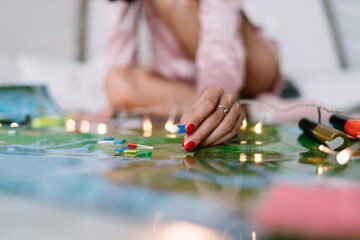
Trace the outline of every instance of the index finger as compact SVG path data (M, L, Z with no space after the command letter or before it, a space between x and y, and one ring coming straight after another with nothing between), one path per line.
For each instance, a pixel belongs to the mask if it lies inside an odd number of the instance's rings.
M222 88L218 87L220 88L212 88L202 96L202 100L199 103L186 122L186 134L190 134L200 125L202 121L212 113L216 107L220 99L223 92Z

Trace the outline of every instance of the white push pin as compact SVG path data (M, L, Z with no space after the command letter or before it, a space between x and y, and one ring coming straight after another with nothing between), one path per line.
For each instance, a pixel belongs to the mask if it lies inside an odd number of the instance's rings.
M9 136L15 136L16 134L16 130L9 130L8 133Z
M106 137L108 138L104 138L104 140L101 140L96 143L101 144L123 144L125 143L125 139L123 139L115 140L115 139L111 137Z

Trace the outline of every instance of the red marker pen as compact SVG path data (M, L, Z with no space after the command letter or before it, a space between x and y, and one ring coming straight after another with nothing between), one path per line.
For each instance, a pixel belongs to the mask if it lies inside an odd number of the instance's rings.
M348 134L358 139L360 139L360 121L358 120L351 119L347 117L337 114L333 114L330 119L330 123L337 129L347 133Z

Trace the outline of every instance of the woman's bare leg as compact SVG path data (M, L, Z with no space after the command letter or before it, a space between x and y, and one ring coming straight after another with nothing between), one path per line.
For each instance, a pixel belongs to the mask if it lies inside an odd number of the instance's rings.
M244 87L241 92L243 97L253 97L261 93L271 91L279 77L279 63L277 58L274 53L270 48L259 35L257 31L244 15L241 27L241 32L243 37L244 43L246 50L246 70L245 83Z
M135 67L123 68L115 68L110 71L106 80L105 88L110 104L116 108L122 108L128 110L139 107L154 106L162 106L166 109L170 109L174 104L184 107L188 107L195 101L195 88L188 84L176 81L171 81L156 73L142 67L134 66Z

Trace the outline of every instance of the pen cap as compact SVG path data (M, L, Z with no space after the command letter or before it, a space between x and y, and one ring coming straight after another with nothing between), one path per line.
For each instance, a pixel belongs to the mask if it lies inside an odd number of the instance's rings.
M359 120L349 119L346 123L344 127L345 131L345 132L354 137L358 139L360 139L360 122Z
M346 122L350 119L346 117L338 114L335 114L330 117L330 123L337 129L342 131L346 131L344 129L344 127L346 123Z
M299 127L303 130L305 134L312 135L312 131L317 127L318 123L313 120L306 118L302 118L299 122Z

